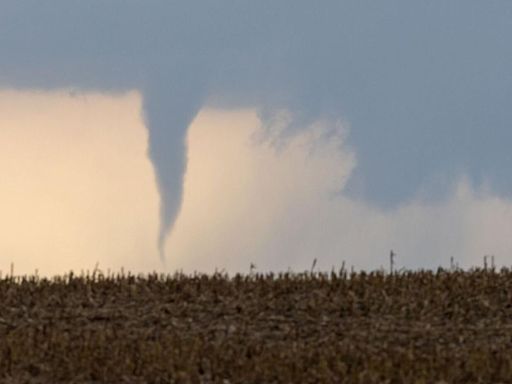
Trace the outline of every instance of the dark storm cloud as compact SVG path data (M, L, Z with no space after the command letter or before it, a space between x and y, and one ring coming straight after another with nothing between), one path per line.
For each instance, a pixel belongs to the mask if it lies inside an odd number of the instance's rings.
M445 180L464 172L477 182L487 181L500 193L512 193L511 165L512 119L512 3L505 1L488 2L473 0L418 2L402 0L383 2L355 1L218 1L52 0L44 2L33 0L3 0L0 4L0 88L52 89L65 87L110 92L138 89L144 96L144 112L150 135L150 155L156 170L162 202L160 247L180 208L185 157L184 139L187 127L204 103L223 107L256 106L267 116L280 109L289 109L299 123L308 123L319 118L344 118L351 123L350 140L358 155L358 168L350 183L351 192L384 206L393 206L411 197L421 188L431 184L431 194L443 194Z

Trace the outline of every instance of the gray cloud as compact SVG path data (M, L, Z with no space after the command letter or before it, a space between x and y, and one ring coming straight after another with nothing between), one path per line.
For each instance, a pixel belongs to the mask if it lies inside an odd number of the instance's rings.
M512 31L512 4L506 1L484 2L473 0L419 3L401 0L383 3L327 0L313 5L307 1L163 1L109 1L53 0L45 3L34 0L4 0L0 5L0 88L52 89L65 87L112 92L139 89L144 96L144 112L150 134L150 156L155 167L162 200L160 246L171 228L181 204L182 178L186 161L184 140L187 127L200 108L206 104L223 107L254 106L262 110L262 116L272 116L272 111L286 109L293 113L298 128L321 118L343 118L351 122L350 143L358 152L358 167L348 184L348 190L383 207L389 207L411 198L422 188L433 195L446 195L445 181L463 172L477 183L485 181L501 194L512 194L512 181L509 170L512 164L508 143L512 142L512 107L512 52L509 42Z

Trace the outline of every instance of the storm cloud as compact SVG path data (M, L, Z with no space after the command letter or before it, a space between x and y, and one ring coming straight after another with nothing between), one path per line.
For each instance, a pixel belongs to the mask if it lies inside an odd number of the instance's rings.
M166 236L171 230L181 206L184 173L186 165L186 131L192 120L203 106L226 108L252 107L257 109L263 121L272 120L278 111L288 110L293 118L284 136L323 118L332 121L342 119L351 123L348 143L357 153L357 166L347 182L346 191L383 209L397 206L423 192L435 199L446 195L453 179L464 173L475 184L485 183L500 196L512 196L512 153L508 147L512 139L512 50L509 39L512 34L512 4L507 1L484 2L475 0L415 3L403 0L380 3L365 1L324 1L313 4L307 1L162 1L115 0L109 1L53 0L45 3L35 0L5 0L0 3L0 88L52 90L63 88L116 94L130 90L138 90L143 98L143 113L149 133L149 154L156 172L161 200L159 245L162 255Z

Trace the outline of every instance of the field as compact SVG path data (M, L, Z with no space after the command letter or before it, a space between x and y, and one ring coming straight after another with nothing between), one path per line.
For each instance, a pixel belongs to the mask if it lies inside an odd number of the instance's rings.
M101 275L67 276L50 280L34 277L0 278L0 383L11 383L310 383L512 383L512 270L440 271L350 273L339 271L328 274L314 273L253 274L228 277L224 274L187 276L178 274L166 276Z

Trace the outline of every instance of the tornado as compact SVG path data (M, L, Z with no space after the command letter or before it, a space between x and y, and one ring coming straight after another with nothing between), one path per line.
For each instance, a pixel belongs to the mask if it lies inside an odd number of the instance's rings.
M187 161L186 134L189 126L197 114L202 104L202 94L201 87L194 81L187 76L155 77L145 91L143 97L143 115L149 134L149 150L148 155L154 167L157 185L160 197L160 224L157 241L157 245L162 263L166 261L165 248L166 240L172 231L176 219L180 211L183 195L183 184Z

